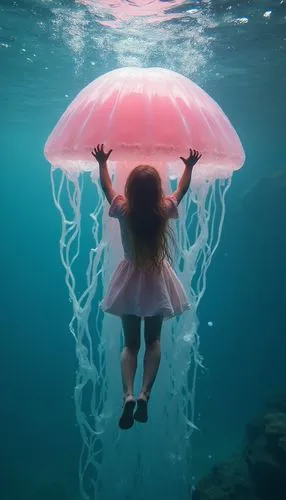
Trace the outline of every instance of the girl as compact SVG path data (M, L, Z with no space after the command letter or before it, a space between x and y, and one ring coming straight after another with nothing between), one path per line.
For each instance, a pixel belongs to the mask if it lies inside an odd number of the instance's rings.
M177 207L189 188L193 169L201 156L196 150L191 150L188 158L180 157L186 166L176 191L171 196L164 196L159 174L154 167L147 165L139 165L131 171L125 185L125 196L116 193L113 188L107 167L107 162L112 150L105 154L103 145L99 145L91 152L99 164L100 180L102 188L110 205L109 216L119 219L124 258L119 264L113 275L105 297L102 303L102 310L121 317L125 343L121 358L121 366L124 396L124 403L119 425L121 429L129 429L134 424L134 419L139 422L146 422L148 418L147 407L151 389L154 383L160 363L160 338L163 319L178 315L190 307L183 287L170 265L171 260L168 239L172 234L167 219L179 217ZM141 319L144 319L144 334L146 348L144 358L144 368L142 389L137 400L137 407L135 412L136 401L133 394L133 387L137 364L137 357L140 347L140 333Z

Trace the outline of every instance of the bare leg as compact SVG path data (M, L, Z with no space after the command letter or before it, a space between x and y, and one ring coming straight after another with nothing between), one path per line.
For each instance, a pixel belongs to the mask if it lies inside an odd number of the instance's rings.
M158 371L160 365L161 355L160 338L161 334L162 322L163 320L161 316L155 316L153 317L146 317L145 320L145 333L144 331L146 348L144 358L144 364L143 383L141 393L144 398L149 394L155 381Z
M145 338L146 348L144 358L144 363L143 382L141 391L137 401L137 408L134 417L138 422L145 423L148 419L148 411L147 404L150 392L155 381L159 368L161 356L160 339L162 324L162 317L158 316L145 318Z
M133 425L134 421L134 410L136 402L133 393L134 380L137 366L137 358L140 347L140 330L141 318L133 315L124 315L122 318L123 332L124 330L125 346L122 351L121 360L122 379L124 394L124 403L122 413L119 422L119 427L124 430L130 429Z
M140 328L141 318L136 316L130 315L126 315L122 317L122 322L124 334L125 342L125 346L123 349L121 356L121 367L123 388L125 397L130 399L130 396L133 396L134 388L134 380L136 372L137 366L137 358L140 347Z

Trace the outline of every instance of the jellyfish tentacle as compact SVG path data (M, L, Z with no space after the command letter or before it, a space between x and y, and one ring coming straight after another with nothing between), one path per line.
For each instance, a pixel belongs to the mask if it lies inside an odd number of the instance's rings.
M65 279L73 309L73 314L68 327L75 340L78 365L75 379L74 398L77 420L82 441L82 448L79 467L79 481L81 496L86 500L90 499L88 482L86 477L91 475L89 471L92 466L94 476L98 476L100 472L100 445L105 423L100 414L104 405L106 389L99 386L104 378L103 374L105 361L104 354L98 357L95 364L93 342L89 324L93 301L98 285L105 249L105 245L100 239L99 231L102 202L102 198L99 199L94 212L92 232L94 238L95 246L89 252L86 274L86 286L80 295L76 289L76 279L73 268L80 254L81 220L81 198L83 183L78 173L71 174L63 171L60 176L59 184L55 183L56 169L51 168L51 177L52 191L55 204L61 215L62 227L60 242L60 253L61 261L65 270ZM71 215L68 217L63 207L64 187ZM96 317L96 336L100 339L100 312L98 311Z

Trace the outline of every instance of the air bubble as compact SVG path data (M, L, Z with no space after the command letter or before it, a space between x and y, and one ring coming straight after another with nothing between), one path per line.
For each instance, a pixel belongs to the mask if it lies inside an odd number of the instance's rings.
M247 24L249 22L248 18L244 17L240 17L242 18L238 18L233 22L236 24Z
M269 19L272 13L272 11L270 10L268 11L266 11L263 15L263 17L267 18L268 19Z

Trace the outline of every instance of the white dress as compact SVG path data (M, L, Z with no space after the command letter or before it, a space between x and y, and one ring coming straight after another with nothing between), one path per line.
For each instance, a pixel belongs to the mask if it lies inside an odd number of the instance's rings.
M135 268L131 248L131 236L126 217L126 199L121 195L116 195L113 199L109 211L109 215L118 219L120 224L121 237L124 253L124 259L120 262L112 276L106 295L101 304L103 311L122 317L122 315L135 315L141 317L146 317L160 315L164 320L180 314L191 307L182 284L166 259L165 259L161 270L150 273ZM171 195L165 197L168 218L178 218L177 200L175 196Z

